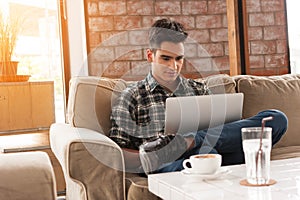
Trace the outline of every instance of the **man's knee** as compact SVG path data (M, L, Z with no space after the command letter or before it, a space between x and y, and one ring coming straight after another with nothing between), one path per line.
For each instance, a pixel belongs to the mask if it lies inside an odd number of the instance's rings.
M282 132L285 132L287 130L288 124L288 119L286 115L282 111L276 110L270 110L270 113L272 117L273 115L273 120L272 120L274 125L278 128L280 128Z
M282 111L274 109L269 109L271 110L260 111L262 112L258 113L264 115L261 117L265 117L272 116L273 118L273 120L269 121L266 122L266 126L272 126L274 128L279 128L283 131L286 131L288 124L288 119L286 115Z
M266 126L272 127L272 143L273 145L277 143L282 137L285 133L288 127L288 119L286 115L281 111L277 110L268 110L267 113L274 118L272 119L274 120L268 121L266 122Z

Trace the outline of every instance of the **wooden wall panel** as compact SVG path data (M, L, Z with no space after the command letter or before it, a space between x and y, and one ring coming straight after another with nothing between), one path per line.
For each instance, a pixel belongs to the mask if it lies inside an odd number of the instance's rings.
M35 83L31 83L31 87L32 104L31 102L32 108L32 121L33 127L50 127L50 126L55 120L54 112L55 114L54 100L54 89L53 84L50 83L52 82L37 82Z
M54 90L53 81L45 81L41 82L12 82L0 83L0 131L10 131L32 129L49 128L51 124L55 121L54 100Z

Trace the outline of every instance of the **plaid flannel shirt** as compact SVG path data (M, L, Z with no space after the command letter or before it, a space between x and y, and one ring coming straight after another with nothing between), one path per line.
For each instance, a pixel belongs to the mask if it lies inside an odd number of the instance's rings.
M197 82L191 79L186 79L179 76L180 82L176 90L172 93L165 90L153 77L150 72L144 80L139 81L125 89L121 94L115 104L113 105L111 117L112 127L110 131L110 138L123 148L135 149L137 150L142 143L148 141L155 139L161 134L164 134L165 116L165 102L168 97L184 96L205 95L210 94L210 90L203 83Z

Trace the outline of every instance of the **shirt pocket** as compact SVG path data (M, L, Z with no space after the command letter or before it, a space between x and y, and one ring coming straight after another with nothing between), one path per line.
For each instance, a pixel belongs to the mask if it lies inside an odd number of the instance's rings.
M165 113L165 109L163 104L153 104L150 106L140 106L137 112L137 125L141 127L143 127L144 131L148 132L152 132L157 131L155 132L160 132L162 131L164 127ZM145 131L148 129L149 129L149 131Z

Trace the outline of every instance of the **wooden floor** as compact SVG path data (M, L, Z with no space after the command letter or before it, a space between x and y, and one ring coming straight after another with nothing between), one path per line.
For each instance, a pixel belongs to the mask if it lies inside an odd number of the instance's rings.
M14 132L4 133L0 133L0 147L1 153L25 152L28 151L42 151L46 152L49 156L55 173L57 188L58 195L65 195L65 183L62 170L60 164L51 150L50 146L49 137L49 130L41 130L39 131Z

